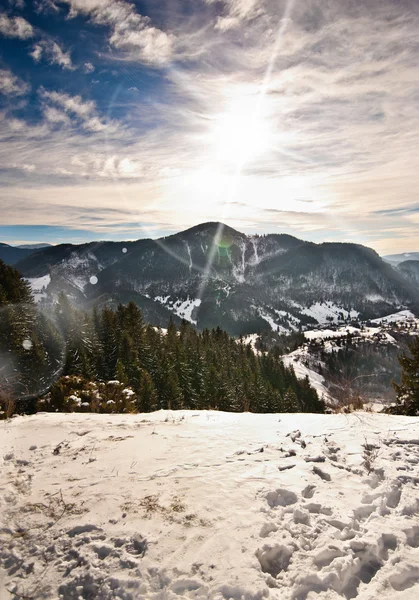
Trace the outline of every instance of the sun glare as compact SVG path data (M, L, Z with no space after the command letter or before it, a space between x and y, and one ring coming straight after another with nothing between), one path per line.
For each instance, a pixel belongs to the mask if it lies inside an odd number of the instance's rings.
M216 159L228 163L238 165L257 158L269 149L270 143L270 133L267 119L264 118L260 101L258 97L244 97L234 98L224 112L217 115L215 119L214 127L210 135Z

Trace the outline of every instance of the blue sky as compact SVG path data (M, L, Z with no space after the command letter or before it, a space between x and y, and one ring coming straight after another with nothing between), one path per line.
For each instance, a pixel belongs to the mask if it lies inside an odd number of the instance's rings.
M220 220L245 232L284 232L315 241L353 241L372 246L380 253L419 250L417 239L419 216L417 208L419 133L419 3L415 0L151 0L139 2L116 0L2 0L0 11L0 241L14 243L133 239L166 235L201 222Z

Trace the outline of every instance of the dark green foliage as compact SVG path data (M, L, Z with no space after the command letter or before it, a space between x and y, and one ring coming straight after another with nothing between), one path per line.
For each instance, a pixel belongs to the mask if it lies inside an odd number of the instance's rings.
M0 306L8 304L25 303L33 303L29 286L22 277L17 270L12 267L7 265L0 259Z
M132 387L136 396L135 407L138 411L147 412L159 409L215 409L227 411L278 412L294 410L310 412L323 412L323 404L307 380L298 380L292 368L286 368L275 352L256 355L250 347L232 338L219 328L199 332L184 320L179 329L170 320L167 331L145 325L140 310L133 302L125 306L121 305L114 311L108 308L94 312L92 316L84 315L67 305L57 308L64 312L62 327L65 332L68 351L64 374L80 376L97 381L119 380L123 385ZM56 394L56 385L51 393Z
M4 407L5 403L11 400L15 402L17 411L31 412L35 409L34 402L37 395L44 393L57 378L64 360L62 337L53 321L35 307L27 284L16 270L0 262L0 403ZM0 413L4 414L4 410L0 405Z
M33 304L28 286L15 270L0 263L2 316L0 323L0 381L2 389L9 388L12 398L35 398L51 388L45 406L53 410L86 410L115 411L117 407L145 412L161 409L215 409L227 411L277 412L289 410L301 410L309 412L323 412L323 404L307 381L298 381L292 368L286 368L275 351L256 355L250 347L232 338L220 328L199 332L184 320L179 327L171 320L166 331L146 325L137 304L120 305L114 310L107 307L88 313L75 309L62 293L49 319ZM125 404L122 390L129 388L132 393ZM30 340L30 349L25 348L25 340Z
M390 410L394 413L415 416L419 415L419 336L415 336L413 342L409 344L410 353L404 353L399 357L399 361L402 368L401 379L400 384L393 384L397 394L397 405Z

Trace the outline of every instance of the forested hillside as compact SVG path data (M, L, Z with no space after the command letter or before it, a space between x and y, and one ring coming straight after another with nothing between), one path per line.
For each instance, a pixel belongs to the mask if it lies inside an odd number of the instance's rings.
M146 412L159 409L210 408L229 411L278 412L323 412L323 404L307 380L298 380L292 368L286 368L280 360L278 350L259 356L240 340L235 340L219 328L200 332L184 321L178 329L171 320L166 331L145 323L140 310L132 301L113 310L107 307L90 313L76 310L62 294L48 318L32 304L26 283L13 268L2 265L4 279L2 301L2 325L0 333L1 385L7 395L18 401L18 409L32 411L40 407L44 410L92 410L100 412L139 411Z

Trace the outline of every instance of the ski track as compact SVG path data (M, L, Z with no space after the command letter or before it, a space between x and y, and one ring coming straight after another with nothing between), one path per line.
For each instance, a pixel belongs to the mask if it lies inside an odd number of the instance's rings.
M197 411L163 412L142 415L39 414L0 423L0 598L124 599L177 600L194 598L220 600L331 600L356 598L362 600L416 600L419 596L419 424L415 418L359 413L348 415L260 415ZM369 474L363 464L364 444L377 453Z

